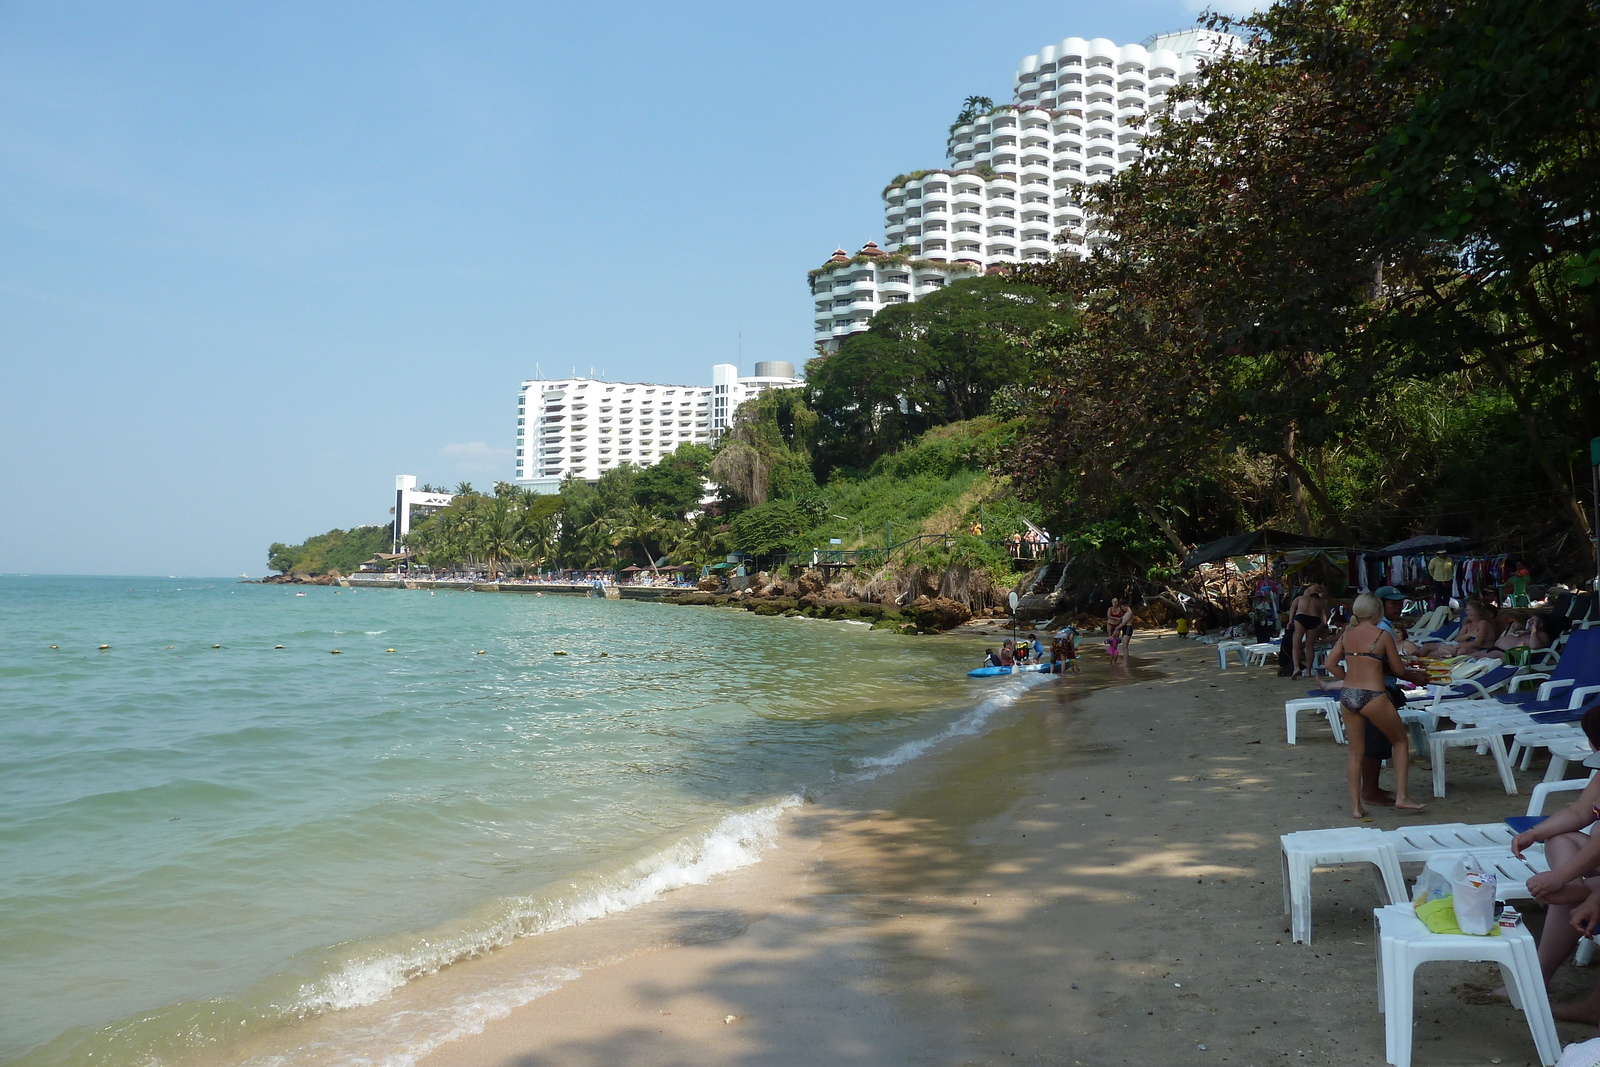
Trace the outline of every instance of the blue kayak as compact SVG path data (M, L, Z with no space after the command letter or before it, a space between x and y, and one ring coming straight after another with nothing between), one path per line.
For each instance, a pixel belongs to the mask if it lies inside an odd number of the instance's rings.
M968 672L968 677L991 677L1024 672L1049 672L1051 664L1030 664L1018 667L994 666L981 667Z

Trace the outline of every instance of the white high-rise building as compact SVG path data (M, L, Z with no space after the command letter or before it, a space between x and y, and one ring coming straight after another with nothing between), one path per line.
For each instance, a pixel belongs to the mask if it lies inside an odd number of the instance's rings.
M810 275L814 304L814 341L824 353L834 351L843 339L864 329L884 305L918 299L956 279L1000 265L1047 259L1058 252L1083 257L1097 239L1086 227L1082 204L1083 187L1110 177L1139 158L1149 121L1165 113L1168 91L1195 78L1206 61L1238 46L1237 37L1196 29L1157 35L1138 45L1119 45L1104 39L1068 38L1021 60L1014 81L1014 99L953 129L946 145L952 168L917 171L898 177L883 190L886 223L884 247L869 243L853 257L841 250ZM1193 114L1190 104L1177 112L1179 118Z
M754 376L740 377L736 366L723 364L712 367L712 387L610 382L584 378L524 380L518 395L515 458L515 483L542 493L554 493L569 474L594 482L606 471L624 463L648 467L686 442L710 443L730 426L739 404L771 388L794 388L803 385L791 363L780 361L757 362Z

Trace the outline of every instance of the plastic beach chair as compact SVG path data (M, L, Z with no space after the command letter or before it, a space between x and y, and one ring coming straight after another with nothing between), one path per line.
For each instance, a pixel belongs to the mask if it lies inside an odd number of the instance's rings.
M1291 934L1297 943L1311 942L1311 875L1316 866L1367 863L1377 869L1379 896L1391 904L1409 900L1400 863L1422 863L1436 857L1470 853L1497 872L1499 899L1510 900L1529 899L1525 882L1535 874L1548 869L1540 848L1530 849L1520 860L1509 851L1514 832L1504 821L1490 824L1418 824L1391 831L1362 827L1341 827L1296 832L1280 836L1285 912L1291 916Z
M1386 1060L1397 1067L1410 1067L1412 1049L1415 970L1422 963L1437 961L1491 961L1499 964L1513 1006L1524 1012L1541 1064L1551 1067L1562 1052L1543 984L1534 941L1526 927L1500 928L1497 936L1435 934L1419 919L1410 904L1392 904L1373 911L1378 925L1378 1004L1386 1016Z
M1338 694L1302 697L1285 700L1286 735L1288 744L1293 745L1297 744L1297 716L1299 712L1308 711L1326 716L1337 743L1344 744L1345 740L1343 721L1338 709Z
M1517 787L1505 741L1504 731L1495 725L1475 728L1435 731L1428 738L1432 774L1433 796L1443 798L1446 794L1446 767L1445 754L1449 748L1468 745L1481 750L1486 748L1493 757L1505 792L1509 795L1516 795Z
M1436 705L1444 701L1456 699L1480 699L1489 697L1506 688L1524 668L1507 664L1500 664L1472 677L1458 680L1447 686L1438 687L1431 701Z
M1521 676L1518 680L1523 686L1530 680L1543 678L1544 682L1535 693L1523 691L1500 694L1495 698L1502 703L1520 705L1550 701L1560 690L1572 690L1600 686L1600 627L1574 631L1568 639L1557 663L1547 675L1536 672Z
M1237 655L1241 666L1248 666L1246 647L1245 642L1231 640L1218 642L1217 649L1219 664L1219 669L1224 670L1228 669L1230 653Z
M1383 831L1365 827L1341 827L1284 834L1280 838L1285 913L1291 915L1291 930L1295 943L1311 942L1311 911L1310 888L1312 870L1319 865L1370 863L1378 869L1380 895L1389 902L1407 900L1407 892L1396 849L1385 837Z

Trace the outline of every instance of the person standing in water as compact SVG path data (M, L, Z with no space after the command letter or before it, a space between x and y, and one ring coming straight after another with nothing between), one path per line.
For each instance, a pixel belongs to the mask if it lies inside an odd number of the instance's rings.
M1392 635L1378 625L1384 614L1383 601L1371 594L1362 594L1352 605L1353 624L1339 635L1324 664L1329 674L1343 682L1339 706L1348 740L1346 773L1353 816L1361 820L1367 817L1362 795L1362 772L1365 755L1367 722L1376 727L1391 746L1396 779L1394 806L1398 810L1421 811L1425 806L1408 797L1409 743L1404 725L1386 690L1386 676L1404 676L1406 671Z
M1131 607L1122 604L1119 598L1113 598L1107 613L1107 629L1110 637L1112 659L1125 665L1129 662L1129 650L1133 633L1133 612Z

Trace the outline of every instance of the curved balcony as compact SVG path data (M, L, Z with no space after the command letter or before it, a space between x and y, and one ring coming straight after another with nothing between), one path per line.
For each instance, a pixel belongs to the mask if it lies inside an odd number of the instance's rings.
M988 247L987 254L990 259L998 259L1013 260L1017 258L1016 247L1008 242L1003 244L992 244Z
M1091 164L1086 169L1086 175L1093 179L1109 177L1114 173L1115 168L1111 163L1102 161Z

